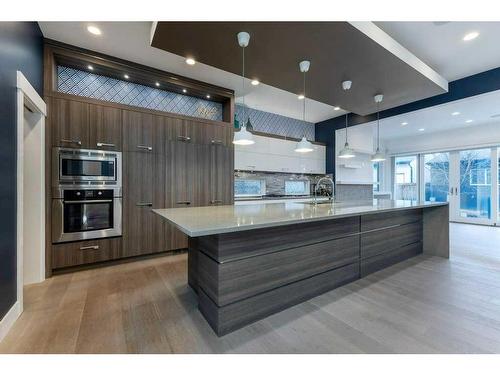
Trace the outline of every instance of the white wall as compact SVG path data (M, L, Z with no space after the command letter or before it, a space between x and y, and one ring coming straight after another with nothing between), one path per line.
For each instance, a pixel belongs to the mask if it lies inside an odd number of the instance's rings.
M363 124L348 128L348 140L350 147L356 151L356 157L349 159L342 159L338 158L338 153L343 149L345 142L345 129L336 130L335 134L336 154L335 158L336 166L336 182L342 184L373 184L373 165L370 159L376 148L376 127L372 124Z
M390 155L428 152L441 151L492 146L496 145L500 145L500 122L490 124L473 126L466 128L461 128L451 131L435 132L407 137L389 140L384 141Z

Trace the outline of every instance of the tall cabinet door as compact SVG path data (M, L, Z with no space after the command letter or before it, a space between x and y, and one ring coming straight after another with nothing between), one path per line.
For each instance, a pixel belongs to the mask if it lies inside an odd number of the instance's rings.
M232 204L234 201L234 148L225 146L218 144L210 145L210 166L209 183L211 195L209 204L214 205L222 204L225 205Z
M189 142L177 141L169 141L167 145L167 149L165 154L166 158L167 203L168 207L186 207L199 205L199 200L198 195L199 187L197 164L198 145Z
M115 108L90 104L89 111L89 144L90 148L109 150L122 150L122 110Z
M153 129L154 117L150 114L126 110L123 110L123 151L137 151L154 152L153 135Z
M124 157L123 218L123 243L125 256L131 256L150 253L153 252L153 214L151 211L153 204L153 154L144 152L125 152Z
M51 98L51 116L50 121L51 125L52 145L55 146L75 148L89 148L89 104L67 99Z

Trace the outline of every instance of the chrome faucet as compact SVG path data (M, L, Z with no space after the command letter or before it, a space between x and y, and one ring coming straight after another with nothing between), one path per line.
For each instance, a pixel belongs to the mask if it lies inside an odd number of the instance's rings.
M335 183L331 177L325 176L323 177L321 177L316 183L316 185L314 189L314 204L317 204L317 192L320 185L323 181L328 181L331 183L332 187L332 193L330 197L329 196L329 201L334 201L335 195Z

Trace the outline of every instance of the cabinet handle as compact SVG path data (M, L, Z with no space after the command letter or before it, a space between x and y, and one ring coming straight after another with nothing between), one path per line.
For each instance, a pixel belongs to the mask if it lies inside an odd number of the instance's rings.
M112 148L116 147L116 145L112 143L109 143L97 142L97 147L114 147Z
M212 200L211 199L210 204L215 204L222 203L222 200Z
M181 204L188 205L192 203L189 201L180 201L175 204Z
M63 143L69 143L73 144L82 145L82 142L79 140L75 140L61 139L60 141Z
M177 139L180 141L186 142L190 142L191 141L191 137L187 136L177 136Z
M214 139L212 141L211 139L211 144L216 145L222 145L223 143L223 141Z
M86 246L80 247L80 250L98 250L99 248L99 246L97 245L93 245L89 246Z
M103 203L111 203L114 201L111 199L106 199L102 200L72 200L68 201L68 200L63 201L63 203L68 204L84 204Z
M137 145L137 148L142 150L151 151L154 149L150 146L141 145Z
M135 206L140 207L152 207L152 203L150 202L139 202L135 204L137 205Z

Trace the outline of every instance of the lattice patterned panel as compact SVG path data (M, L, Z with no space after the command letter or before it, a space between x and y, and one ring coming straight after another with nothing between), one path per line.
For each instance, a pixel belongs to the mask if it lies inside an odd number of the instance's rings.
M153 88L92 73L61 66L58 66L57 70L58 74L58 91L65 93L111 102L191 116L208 119L222 121L222 104L198 98Z
M250 108L247 107L246 112L249 117L254 130L261 132L285 136L289 137L300 138L305 135L308 140L315 140L315 128L314 123L307 122L272 113L262 111ZM237 120L242 121L243 117L243 107L237 104L236 109Z

